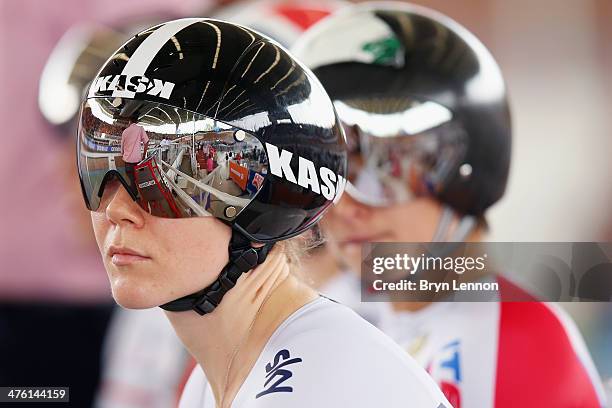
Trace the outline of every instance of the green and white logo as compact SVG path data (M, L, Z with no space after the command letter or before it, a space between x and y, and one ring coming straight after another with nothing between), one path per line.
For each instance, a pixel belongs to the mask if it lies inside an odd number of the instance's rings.
M373 56L373 63L384 65L393 65L397 64L402 56L402 49L399 40L393 36L366 43L362 47L362 51L363 51Z

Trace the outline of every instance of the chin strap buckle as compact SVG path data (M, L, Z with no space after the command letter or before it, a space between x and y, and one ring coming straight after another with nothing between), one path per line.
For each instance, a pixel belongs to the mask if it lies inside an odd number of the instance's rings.
M235 267L241 270L247 271L252 269L259 264L259 254L256 249L251 247L250 249L244 250L240 253L239 257L233 261Z
M225 268L215 282L207 288L203 294L193 302L192 309L201 315L212 312L220 303L225 294L234 287L237 281L242 274L251 270L265 261L266 257L271 245L267 245L260 248L253 248L249 246L247 249L241 249L230 252L235 256Z
M217 305L216 305L211 302L204 296L204 299L199 303L194 303L193 307L191 308L199 314L199 315L203 315L211 312L215 309Z

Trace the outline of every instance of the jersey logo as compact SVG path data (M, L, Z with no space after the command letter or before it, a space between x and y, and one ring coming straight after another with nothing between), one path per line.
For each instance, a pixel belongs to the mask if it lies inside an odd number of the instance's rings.
M279 392L293 392L293 387L287 385L281 386L284 383L294 375L289 369L285 368L290 365L302 362L302 358L290 358L290 352L284 348L275 355L273 362L266 365L266 380L264 384L264 390L260 392L256 395L256 399L268 394Z
M315 193L323 195L328 200L334 200L334 204L340 197L346 184L346 180L341 175L336 175L333 171L326 167L320 166L318 174L314 163L308 159L298 156L298 174L297 179L291 167L291 161L294 154L281 148L280 153L278 147L266 142L265 146L268 154L270 172L274 175L285 179L292 183L309 189Z
M460 343L458 339L449 343L443 347L443 353L446 354L446 358L440 362L440 368L448 369L452 374L452 380L457 383L461 381L460 358Z
M447 399L451 404L453 408L461 408L461 391L460 387L462 379L461 360L461 344L459 340L454 340L443 346L434 362L430 363L427 370L437 382L441 390Z
M100 93L106 95L106 94L118 97L130 97L136 94L145 94L155 96L166 99L169 99L173 90L175 83L169 81L165 81L155 78L150 79L144 76L138 75L110 75L96 78L92 84L89 93L90 97Z

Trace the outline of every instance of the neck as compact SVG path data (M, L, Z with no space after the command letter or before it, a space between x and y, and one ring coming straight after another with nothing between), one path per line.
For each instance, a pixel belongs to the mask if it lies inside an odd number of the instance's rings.
M277 247L270 254L264 263L240 277L235 287L226 294L220 304L212 313L201 316L192 311L166 313L180 339L204 371L215 396L218 407L228 407L256 361L267 341L282 322L295 311L318 296L313 290L302 284L290 274L290 267L284 253Z
M329 249L330 244L328 243L319 248L309 251L302 261L302 267L303 275L308 277L308 282L315 288L321 288L340 273L341 273L336 256Z

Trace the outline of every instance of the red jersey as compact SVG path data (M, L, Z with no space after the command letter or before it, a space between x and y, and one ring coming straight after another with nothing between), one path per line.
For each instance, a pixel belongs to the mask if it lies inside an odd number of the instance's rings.
M435 303L417 312L394 312L389 309L383 313L379 327L422 364L438 384L454 408L545 408L600 408L606 406L603 386L581 336L573 322L557 305L533 301L521 302L443 302ZM498 278L503 299L504 293L513 292L513 300L522 291L504 279Z

